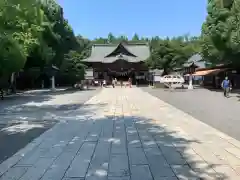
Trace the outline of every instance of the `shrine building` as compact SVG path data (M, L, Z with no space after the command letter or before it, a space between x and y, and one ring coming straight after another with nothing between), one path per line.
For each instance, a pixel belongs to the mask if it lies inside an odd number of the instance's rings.
M132 78L133 84L143 84L147 83L148 73L148 68L144 61L148 59L150 55L150 49L148 44L144 43L122 43L116 44L96 44L92 46L91 54L89 58L83 60L85 64L93 71L93 78L98 80L102 80L104 79L110 82L114 77L118 80L126 81L130 78Z

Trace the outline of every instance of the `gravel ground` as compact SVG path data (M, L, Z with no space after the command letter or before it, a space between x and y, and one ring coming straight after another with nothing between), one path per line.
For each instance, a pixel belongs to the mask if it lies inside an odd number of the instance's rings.
M143 87L142 89L147 92L156 97L168 103L189 114L203 122L227 134L236 139L240 140L240 129L239 131L240 123L240 108L239 95L233 93L230 98L225 98L221 92L210 91L206 89L183 90L179 90L171 91L163 89L154 89L147 87Z
M53 127L60 118L52 118L52 116L59 117L62 119L67 118L69 114L65 114L65 112L71 111L79 108L88 100L100 91L100 89L92 89L94 90L82 91L64 91L52 93L48 92L41 91L37 91L26 93L16 97L7 98L0 102L0 163L10 157L14 154L20 149L26 146L30 142L37 137L50 128Z

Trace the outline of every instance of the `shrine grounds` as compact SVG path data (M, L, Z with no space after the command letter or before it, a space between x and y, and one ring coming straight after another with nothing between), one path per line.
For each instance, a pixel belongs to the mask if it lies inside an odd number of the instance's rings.
M224 99L221 94L198 89L184 92L170 92L159 89L139 88L117 88L104 88L90 91L64 92L57 94L34 95L27 100L27 96L18 102L10 103L7 109L1 111L2 122L6 122L6 126L0 132L9 135L16 132L18 136L23 136L33 129L46 127L40 136L34 135L27 145L0 164L0 180L12 179L25 180L204 180L216 179L227 180L240 180L240 143L236 129L232 123L239 127L237 123L237 109L238 105L237 96L229 99ZM19 125L10 124L14 120L18 120Z

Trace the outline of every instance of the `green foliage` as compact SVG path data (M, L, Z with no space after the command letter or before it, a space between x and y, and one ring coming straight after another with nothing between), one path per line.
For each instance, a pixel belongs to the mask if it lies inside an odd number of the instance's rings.
M33 47L39 44L39 34L44 30L41 26L38 21L41 17L41 12L40 7L38 3L32 3L28 0L24 1L23 0L18 2L11 0L4 0L0 2L0 35L1 33L0 42L1 49L0 56L0 74L9 74L18 71L23 68L27 57L31 51Z
M33 80L40 77L46 68L50 67L53 64L62 67L68 63L69 59L64 58L64 54L68 54L70 51L74 50L78 52L81 59L88 56L86 49L86 45L90 45L88 41L81 41L76 38L71 27L63 17L63 12L61 7L57 4L55 0L10 0L1 0L0 3L0 77L8 78L13 72L18 72L24 70L24 74L33 74L30 76ZM76 67L72 68L78 73L79 78L84 78L82 76L84 69L79 63L73 63Z
M60 72L68 79L73 83L84 78L85 70L85 66L81 61L82 57L80 56L82 55L75 51L71 51L67 54L65 54L63 63L62 64L60 68Z
M131 39L126 38L128 37L123 36L117 37L115 36L111 33L109 33L107 38L102 37L94 39L90 44L107 44L111 43L116 44L121 42L136 43L148 43L150 46L151 51L151 55L150 57L146 62L149 68L151 68L156 69L154 68L164 69L165 73L169 73L170 72L174 69L179 67L194 54L201 52L201 42L199 37L191 37L188 35L181 36L170 38L172 39L168 38L163 39L157 36L151 38L141 37L137 34L135 33ZM90 52L90 48L86 51Z
M239 57L240 59L240 33L239 35L240 27L240 0L209 0L207 9L208 11L208 15L205 22L202 27L202 52L203 56L211 62L215 64L224 63L230 63L236 66L240 66Z
M176 68L181 67L184 62L191 56L197 52L194 45L188 41L184 41L184 37L176 37L178 38L169 39L165 39L161 40L161 39L156 38L151 42L153 43L151 49L152 49L151 53L151 57L148 59L147 63L150 68L155 69L155 68L162 69L164 70L164 74L168 74L169 73Z

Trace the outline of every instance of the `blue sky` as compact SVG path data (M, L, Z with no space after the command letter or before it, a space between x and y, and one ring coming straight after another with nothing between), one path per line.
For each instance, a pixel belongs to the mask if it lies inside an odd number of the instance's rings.
M199 35L201 30L201 26L206 16L206 8L207 0L134 0L57 0L64 10L64 15L65 17L73 28L76 35L80 34L85 37L92 39L96 37L106 37L110 31L115 35L125 35L130 37L136 32L139 36L152 37L150 36L171 37L186 34L195 35Z

